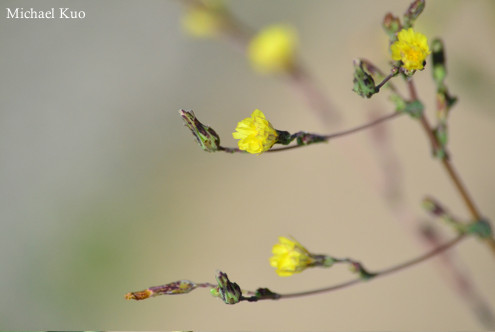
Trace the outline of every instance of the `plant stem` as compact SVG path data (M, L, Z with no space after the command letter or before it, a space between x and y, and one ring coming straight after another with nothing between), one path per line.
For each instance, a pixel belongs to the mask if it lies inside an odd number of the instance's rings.
M452 240L442 245L423 255L410 260L403 263L384 269L374 273L375 275L373 279L391 274L410 267L420 263L427 260L432 257L441 253L452 247L458 243L463 239L466 238L465 234L461 234ZM325 293L341 289L363 282L362 278L358 278L346 282L329 287L307 291L294 293L284 294L280 294L280 299L294 298Z
M455 170L451 161L450 161L448 157L442 159L442 164L452 182L459 193L463 201L470 213L473 222L480 220L482 217L472 198L469 194L459 175ZM420 116L420 122L434 150L436 150L441 146L433 133L433 129L424 113ZM407 82L411 98L413 101L418 100L418 98L413 80L410 78ZM484 239L485 241L490 248L493 254L495 254L495 239L491 238Z
M386 115L366 124L339 132L333 134L325 135L325 138L327 138L327 140L334 138L351 134L374 126L391 119L396 117L402 114L403 113L397 112L393 112L393 113Z
M382 82L375 86L377 91L380 90L383 85L384 85L392 78L397 74L398 70L398 69L394 67L390 73L384 78Z
M442 245L443 241L434 224L429 224L418 230L418 226L425 221L416 215L405 202L401 177L402 169L398 158L392 148L386 127L378 127L370 131L371 142L376 151L376 156L383 169L383 179L384 183L380 186L382 194L388 203L395 218L408 228L410 234L414 234L416 238L427 251ZM446 284L452 288L459 297L462 303L466 305L486 330L495 330L495 316L485 293L478 290L469 272L460 264L461 260L452 250L441 255L433 262L441 273Z
M372 127L381 123L399 116L404 113L396 112L391 113L368 123L352 128L326 135L317 135L325 138L325 143L331 139L352 134ZM290 145L292 146L287 146L276 148L271 149L265 152L274 152L288 150L308 146L306 145ZM245 152L237 148L219 147L219 151L222 151L230 153L239 152Z

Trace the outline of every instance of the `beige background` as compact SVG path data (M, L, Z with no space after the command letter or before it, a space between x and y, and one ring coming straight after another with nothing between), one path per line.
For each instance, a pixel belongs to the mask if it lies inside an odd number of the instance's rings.
M278 129L323 132L351 127L367 121L370 110L388 113L392 109L383 94L364 101L352 92L352 58L366 57L382 67L388 66L387 40L379 25L385 12L403 13L409 1L233 1L231 10L255 29L274 22L291 22L300 33L301 58L342 114L343 122L329 129L312 114L303 100L282 78L258 76L242 55L224 41L197 40L182 33L179 22L183 11L178 1L1 1L0 36L0 209L1 213L0 252L0 329L91 329L314 330L481 329L481 325L444 279L433 260L392 276L330 294L285 301L226 306L202 289L186 296L160 297L140 302L124 301L124 293L184 278L196 281L213 281L216 269L221 269L244 288L268 287L279 292L300 291L337 283L352 277L346 269L313 270L288 278L279 278L268 264L271 248L279 235L292 235L313 251L360 259L371 269L381 269L425 252L408 227L403 226L379 192L384 179L369 132L308 148L262 156L210 154L201 151L177 115L179 108L194 109L200 120L213 126L228 146L236 144L230 136L237 122L259 107ZM443 36L448 49L449 87L460 99L450 118L452 158L485 216L495 217L494 193L495 89L495 7L492 1L447 1L431 1L416 27L430 37ZM429 147L419 125L405 116L385 125L400 163L404 202L412 216L428 221L419 203L426 193L436 196L461 218L468 214L439 164L431 159ZM495 261L486 248L470 238L455 249L463 268L495 308ZM47 8L66 6L87 12L85 20L6 20L5 7ZM419 94L433 119L433 87L429 69L416 75ZM447 239L455 234L447 227L439 226Z

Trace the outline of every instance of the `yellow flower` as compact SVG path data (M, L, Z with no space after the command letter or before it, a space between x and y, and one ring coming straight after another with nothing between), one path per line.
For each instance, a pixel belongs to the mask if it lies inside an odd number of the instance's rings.
M236 128L236 132L233 133L233 137L240 140L238 144L240 150L244 150L252 154L259 154L268 150L272 147L277 140L278 135L276 130L272 126L266 119L264 115L260 110L256 109L253 112L250 118L247 118L238 123Z
M289 239L285 237L279 237L279 243L275 244L272 249L273 256L270 259L270 265L275 268L278 275L283 277L290 276L295 273L299 273L308 267L314 265L315 260L311 254L300 243L293 239Z
M182 26L186 32L195 37L203 38L216 36L221 30L224 23L224 19L223 14L224 6L222 1L210 0L202 0L199 4L190 6L182 18Z
M272 25L260 31L251 41L249 45L248 54L250 60L255 69L261 72L266 73L284 72L292 67L294 60L297 41L295 30L288 26L279 24L277 25Z
M403 64L402 67L409 71L418 70L423 70L426 57L431 53L428 46L428 42L426 36L410 28L408 29L402 29L398 34L398 40L391 45L392 59L395 60L401 60Z

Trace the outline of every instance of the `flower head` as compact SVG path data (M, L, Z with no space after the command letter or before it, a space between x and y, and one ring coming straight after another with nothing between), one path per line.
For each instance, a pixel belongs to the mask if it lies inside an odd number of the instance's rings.
M252 154L259 154L268 150L272 147L277 140L278 135L276 130L272 126L269 121L267 121L264 115L260 110L256 109L253 112L250 118L247 118L238 123L236 130L233 134L233 138L241 140L238 143L239 149L244 150Z
M308 267L314 265L315 260L309 251L298 242L296 240L283 237L279 237L279 243L275 244L272 249L273 256L270 259L270 265L275 268L278 275L283 277L286 276L290 276L295 273L299 273Z
M398 34L398 40L391 45L392 59L395 60L401 60L403 65L402 67L408 71L423 70L426 57L431 53L428 46L428 42L426 36L410 28L408 29L402 29Z
M191 5L187 10L185 14L182 18L182 26L186 32L195 37L205 38L210 37L215 37L223 27L224 21L223 13L225 9L222 1L214 0L204 0L195 5Z
M249 58L253 66L259 71L265 73L269 73L284 72L292 66L294 61L297 41L295 30L288 26L278 24L269 26L260 31L250 42L248 52Z

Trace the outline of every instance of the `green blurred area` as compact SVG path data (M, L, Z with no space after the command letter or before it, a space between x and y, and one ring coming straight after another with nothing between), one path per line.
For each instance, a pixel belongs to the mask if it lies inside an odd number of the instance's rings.
M292 235L312 251L354 257L372 269L386 267L424 252L397 220L377 190L383 174L367 133L293 151L259 156L211 154L201 151L178 115L179 108L193 109L200 120L216 129L226 147L236 145L231 136L237 122L259 107L278 130L329 132L294 89L282 78L258 76L241 53L222 40L196 40L182 33L179 22L183 11L179 1L2 1L2 8L46 8L67 6L86 12L86 19L74 21L0 19L0 211L2 230L0 234L0 330L80 330L84 329L141 330L201 329L206 330L301 330L480 329L479 324L431 263L364 285L326 295L295 300L226 306L201 289L186 296L160 297L140 302L124 301L125 293L181 279L213 282L216 269L221 269L244 288L268 287L279 292L299 291L333 284L351 277L344 268L328 271L312 270L290 278L279 278L268 264L271 248L279 235ZM494 1L429 1L416 27L429 37L442 36L447 49L448 70L447 85L460 100L451 113L450 125L452 157L481 210L489 219L495 216L494 195L495 87L495 10ZM333 103L342 111L343 122L331 130L348 128L368 121L369 110L391 111L384 95L366 101L352 93L352 59L363 56L385 69L388 63L387 38L380 25L385 12L404 13L409 1L255 1L231 1L232 11L254 29L277 21L293 24L300 33L300 56ZM403 117L387 125L394 150L402 163L401 179L407 205L421 219L426 217L419 204L424 195L433 194L461 218L468 214L439 165L430 158L430 151L419 125ZM487 250L475 240L469 240L456 250L482 293L493 294L495 265ZM416 74L418 91L433 119L434 86L428 69ZM495 308L495 297L487 297ZM446 228L445 237L454 235Z

